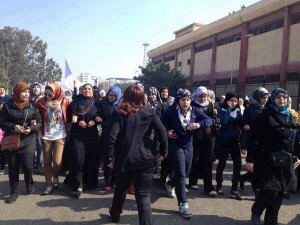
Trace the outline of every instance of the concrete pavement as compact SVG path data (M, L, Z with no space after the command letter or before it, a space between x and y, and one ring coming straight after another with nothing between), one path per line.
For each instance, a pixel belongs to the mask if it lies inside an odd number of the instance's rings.
M45 184L43 176L35 175L34 178L36 190L32 195L26 195L25 185L23 179L23 175L20 176L21 182L21 194L16 203L9 205L4 203L5 198L9 195L9 187L7 170L5 175L0 175L0 225L47 225L54 224L58 225L67 224L89 225L108 224L112 224L108 215L108 210L110 206L112 197L112 193L106 193L103 189L103 177L99 176L99 182L102 186L96 191L89 191L83 194L79 200L73 198L69 196L69 188L65 186L61 185L60 189L47 196L41 196ZM182 219L178 213L177 201L168 197L164 188L158 182L154 182L153 188L152 201L153 216L155 225L197 225L201 224L206 225L243 225L250 224L250 211L254 198L251 189L250 184L246 183L245 191L241 192L244 198L243 202L235 200L229 198L231 172L229 164L225 170L225 176L224 189L227 195L220 197L212 198L203 194L203 182L199 181L200 187L200 191L189 190L189 204L194 216L190 219ZM284 200L283 205L280 211L279 220L281 224L296 225L300 225L300 193L292 195L292 200ZM127 195L127 199L124 206L120 224L138 224L137 210L135 201L133 195Z

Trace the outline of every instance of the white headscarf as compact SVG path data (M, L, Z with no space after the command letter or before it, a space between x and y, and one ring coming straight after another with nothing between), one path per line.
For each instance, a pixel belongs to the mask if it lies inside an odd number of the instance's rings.
M208 91L206 87L202 86L201 86L199 87L195 90L195 91L192 96L194 102L199 105L202 106L207 106L209 103L207 99L204 103L200 103L199 98L199 96L204 95L202 94L208 95Z

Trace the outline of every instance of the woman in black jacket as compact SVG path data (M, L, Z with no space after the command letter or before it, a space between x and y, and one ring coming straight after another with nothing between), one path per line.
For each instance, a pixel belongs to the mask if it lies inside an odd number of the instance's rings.
M135 195L138 209L139 219L139 224L144 225L148 225L153 224L152 219L151 201L150 201L152 178L155 162L163 160L167 153L167 136L166 131L159 118L156 114L155 109L145 107L144 94L141 88L136 85L132 85L126 89L123 96L123 100L118 106L113 115L112 127L109 134L108 145L110 161L114 158L113 168L116 174L116 185L110 215L113 222L118 222L126 196L127 189L132 181L134 183ZM152 133L152 129L154 129L160 143L160 147L156 148Z
M33 159L36 146L36 133L41 125L41 117L38 109L29 102L29 84L20 81L13 89L13 98L6 102L0 112L0 128L6 132L4 136L15 135L20 135L20 147L16 150L6 150L6 157L8 164L9 178L11 193L9 198L7 198L6 203L10 204L16 201L19 196L19 173L20 165L23 170L27 193L30 194L34 192L34 185L32 176L33 172Z
M93 89L91 84L84 84L82 88L82 94L77 96L70 104L67 110L67 121L72 124L69 141L74 150L72 153L71 165L70 172L64 183L70 185L73 190L72 195L78 199L84 189L94 189L98 187L98 174L100 150L98 140L98 132L96 124L100 121L99 119L98 112L93 95Z
M108 135L111 127L112 121L112 116L116 106L117 106L121 98L121 89L117 86L113 86L111 87L110 87L107 93L106 97L101 100L98 105L98 110L100 114L100 116L102 120L101 126L102 130L101 137L101 146L103 161L103 170L104 174L105 186L104 190L108 192L114 184L114 174L112 169L108 167Z
M299 159L293 166L292 155L300 151L294 147L297 127L295 120L292 116L288 108L288 94L286 90L277 87L272 93L263 111L254 123L248 148L247 161L246 168L253 173L253 180L258 190L252 210L252 214L251 219L253 224L260 224L260 217L266 208L264 224L270 225L274 225L278 224L278 214L283 198L284 192L294 192L296 188L296 180L295 169L299 164ZM279 153L281 156L281 161L274 160ZM287 162L284 164L281 162Z
M201 128L195 131L193 139L193 160L190 174L189 175L189 186L191 189L198 190L198 184L197 186L199 172L202 172L204 183L204 194L211 196L217 196L217 192L214 190L214 186L212 184L212 167L213 159L212 138L214 137L215 133L212 125L211 127ZM192 105L211 118L213 118L214 110L213 104L208 101L208 91L206 87L200 85L193 94L193 98Z
M252 127L254 122L258 115L262 112L263 108L267 101L269 97L269 94L268 90L263 87L258 87L260 88L255 89L251 95L249 99L249 105L245 108L243 116L243 127L240 140L242 153L246 153L247 152L249 139L252 131ZM241 189L244 189L244 184L246 180L252 181L252 173L248 171L248 172L240 177L240 185ZM253 183L252 186L255 193L256 189Z

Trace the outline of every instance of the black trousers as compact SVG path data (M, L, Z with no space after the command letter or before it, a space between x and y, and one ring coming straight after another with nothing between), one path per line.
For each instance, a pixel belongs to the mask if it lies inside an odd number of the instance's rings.
M1 151L0 154L0 169L3 170L5 169L6 160L4 152Z
M193 159L192 164L191 171L189 175L189 185L193 185L197 184L198 178L199 173L202 172L204 184L204 191L207 192L214 190L214 188L212 184L212 171L213 155L212 144L211 139L206 139L204 140L194 140L193 151Z
M154 168L141 169L143 170L120 172L116 172L116 187L114 193L111 209L111 213L119 216L122 212L122 208L125 201L126 197L127 190L131 182L133 182L135 191L135 196L138 209L139 221L140 225L153 225L151 203L150 199L151 193L152 179Z
M218 154L218 155L219 160L216 172L216 177L217 187L222 187L223 177L223 172L225 168L227 159L229 154L230 154L233 161L234 169L233 167L232 186L232 191L237 191L238 185L240 179L241 165L241 154L239 150L225 151L220 150L220 151Z
M8 165L9 178L11 193L12 194L14 193L19 194L19 171L20 167L21 167L24 173L24 178L26 185L26 187L33 184L33 177L32 179L33 171L33 162L34 152L29 153L17 154L13 153L15 152L7 151L6 153L6 157Z
M99 161L99 150L98 145L94 140L85 141L73 138L72 142L74 149L70 172L68 176L67 183L71 185L72 188L75 192L79 188L83 188L83 185L87 185L87 189L93 189L98 187L98 183Z
M102 152L103 168L105 184L106 187L112 186L113 185L115 180L115 176L114 171L110 168L108 166L109 162L108 149L108 139L109 131L108 129L104 129L102 132L101 139Z
M252 213L256 215L261 216L264 210L266 209L265 215L264 222L265 225L277 225L278 223L278 213L282 203L283 199L283 193L280 191L262 191L256 195L255 202L252 207Z

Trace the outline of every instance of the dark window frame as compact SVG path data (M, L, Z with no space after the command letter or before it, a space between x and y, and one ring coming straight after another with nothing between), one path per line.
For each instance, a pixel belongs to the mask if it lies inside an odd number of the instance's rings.
M282 28L284 24L284 20L283 19L279 19L281 20L274 21L270 23L263 25L259 27L257 27L250 29L249 33L255 35L253 36L258 35L265 33L278 29Z

